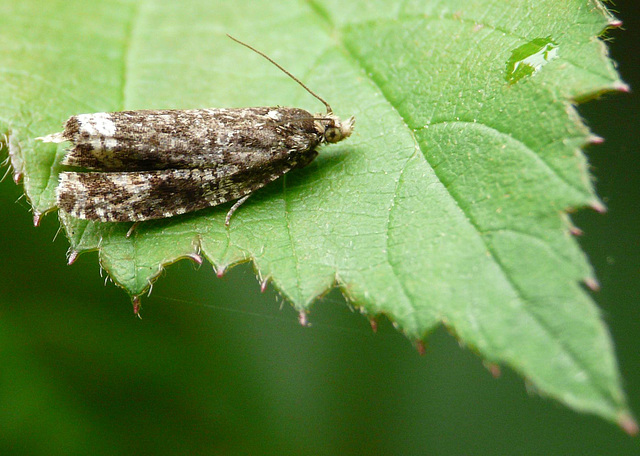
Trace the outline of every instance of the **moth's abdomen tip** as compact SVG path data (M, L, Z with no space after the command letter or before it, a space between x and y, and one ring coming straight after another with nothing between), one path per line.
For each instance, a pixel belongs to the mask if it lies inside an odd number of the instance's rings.
M34 139L44 142L59 143L64 142L68 140L64 133L65 132L59 132L41 137L37 137Z

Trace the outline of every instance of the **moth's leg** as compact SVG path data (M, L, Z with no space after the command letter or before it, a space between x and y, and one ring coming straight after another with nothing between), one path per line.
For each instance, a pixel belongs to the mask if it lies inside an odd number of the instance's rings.
M227 227L230 225L230 220L234 212L252 195L250 194L247 195L241 198L231 207L226 216L225 223Z
M126 234L126 238L130 238L133 233L137 227L140 223L141 222L136 222L134 223L133 223L129 230L128 230Z

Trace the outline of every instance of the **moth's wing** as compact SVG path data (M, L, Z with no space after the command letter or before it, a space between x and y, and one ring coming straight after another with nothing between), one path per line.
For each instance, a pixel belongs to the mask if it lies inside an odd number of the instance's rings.
M251 161L266 161L277 159L288 151L313 149L321 140L310 113L296 108L262 108L136 111L84 114L70 117L62 133L46 137L45 141L70 141L72 145L62 162L66 165L101 171L136 171L141 170L215 168L234 164L252 166Z
M57 190L57 202L59 208L74 217L105 222L141 221L175 216L238 199L253 192L279 177L290 169L289 165L282 164L273 168L266 168L258 172L247 172L222 173L218 170L208 169L172 169L156 171L134 172L94 173L62 172Z

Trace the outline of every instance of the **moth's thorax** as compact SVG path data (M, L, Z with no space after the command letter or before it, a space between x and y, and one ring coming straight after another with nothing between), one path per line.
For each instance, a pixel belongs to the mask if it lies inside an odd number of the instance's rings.
M350 136L353 130L353 127L355 123L355 119L352 115L347 121L342 121L339 117L332 113L327 113L325 114L316 114L316 127L322 137L322 142L332 143L336 143Z

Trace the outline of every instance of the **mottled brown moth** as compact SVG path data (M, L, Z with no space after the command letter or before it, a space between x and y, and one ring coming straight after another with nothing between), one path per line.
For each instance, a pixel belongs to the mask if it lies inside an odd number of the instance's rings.
M333 113L329 104L291 74L263 53L240 41L229 37L267 59L324 104L327 113L313 115L303 109L287 107L221 108L186 110L142 110L74 115L68 119L62 132L38 138L46 142L71 142L72 146L63 159L63 165L89 170L61 172L56 192L58 209L76 218L106 222L135 222L170 217L236 200L224 221L228 226L232 214L252 193L293 169L306 166L318 155L316 148L321 144L338 142L350 136L354 125L354 116L344 122Z

